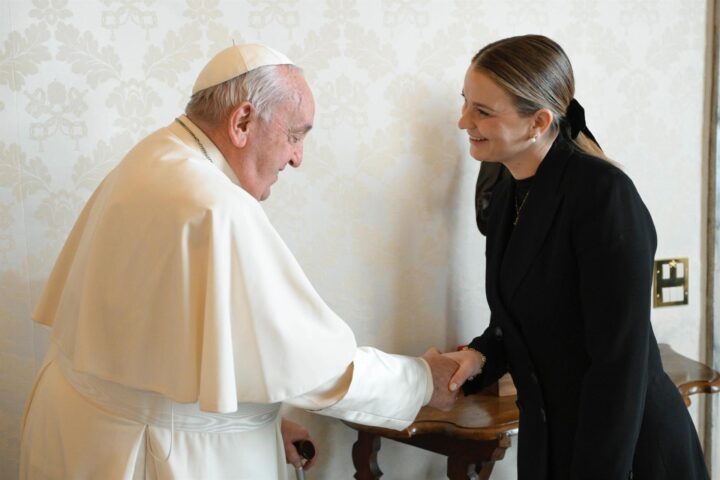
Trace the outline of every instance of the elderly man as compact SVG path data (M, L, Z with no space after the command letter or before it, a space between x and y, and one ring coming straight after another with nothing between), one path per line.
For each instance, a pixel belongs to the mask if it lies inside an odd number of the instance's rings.
M357 347L352 331L319 297L257 202L267 198L282 169L302 164L303 140L313 126L314 98L299 69L280 53L261 45L231 46L212 59L199 75L185 114L140 142L101 183L83 210L58 259L33 318L53 328L52 342L30 398L23 426L20 478L227 478L264 479L285 477L284 461L300 461L290 441L307 436L303 428L277 419L282 402L360 423L402 429L412 421L423 404L449 409L456 395L446 387L457 365L430 349L422 359L388 354L369 347Z

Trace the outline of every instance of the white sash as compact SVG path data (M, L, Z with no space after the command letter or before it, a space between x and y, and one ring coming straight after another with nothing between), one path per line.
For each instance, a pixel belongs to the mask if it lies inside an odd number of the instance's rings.
M117 383L103 380L91 375L75 371L71 366L71 361L52 343L46 361L55 363L75 390L89 401L118 416L143 424L182 431L213 433L230 433L241 432L258 428L276 420L281 403L262 404L256 403L246 403L238 404L238 411L229 413L201 412L197 403L187 404L175 402L157 393L126 387Z

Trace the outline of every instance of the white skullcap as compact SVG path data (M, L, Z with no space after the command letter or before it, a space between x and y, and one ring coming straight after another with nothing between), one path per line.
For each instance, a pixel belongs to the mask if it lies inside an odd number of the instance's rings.
M214 56L205 66L198 76L192 90L192 95L207 88L218 85L226 81L263 66L274 65L295 65L292 61L280 52L266 46L257 44L247 44L243 45L234 45L223 50Z

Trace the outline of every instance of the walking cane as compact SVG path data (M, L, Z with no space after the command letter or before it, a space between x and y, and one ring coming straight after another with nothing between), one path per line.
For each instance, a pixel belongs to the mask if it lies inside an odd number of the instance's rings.
M309 461L314 457L316 452L314 446L312 442L308 440L301 440L293 443L299 454L302 457ZM304 471L302 466L296 469L296 480L305 480Z

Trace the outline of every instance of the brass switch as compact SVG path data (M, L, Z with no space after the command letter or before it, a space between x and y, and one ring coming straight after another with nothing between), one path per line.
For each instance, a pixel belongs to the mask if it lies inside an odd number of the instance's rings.
M688 304L688 280L689 274L687 257L680 257L678 258L655 260L654 265L654 273L653 304L654 308L677 305L684 305Z

